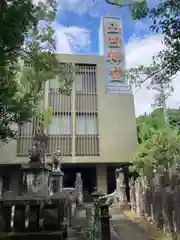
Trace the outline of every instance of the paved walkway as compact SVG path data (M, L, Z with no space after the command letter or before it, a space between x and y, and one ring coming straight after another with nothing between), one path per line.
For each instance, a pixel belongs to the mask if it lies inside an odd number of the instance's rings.
M110 214L112 215L111 222L112 228L119 238L119 240L153 240L152 238L148 237L146 232L142 229L135 223L126 216L121 213L117 208L113 207L111 208L110 209Z
M115 207L110 207L110 213L112 217L111 220L111 240L153 240L152 238L148 237L146 232L142 229L135 223L126 216L119 210ZM84 228L85 228L87 223L86 221L86 217L84 209L82 208L83 209L79 209L78 217L73 225L74 230L70 231L69 232L69 240L85 240L84 233L80 230ZM79 227L79 231L75 230L77 226L78 229Z

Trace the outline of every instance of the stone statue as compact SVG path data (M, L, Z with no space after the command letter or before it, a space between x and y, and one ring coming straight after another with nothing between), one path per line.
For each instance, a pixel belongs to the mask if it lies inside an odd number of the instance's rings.
M130 195L131 209L132 211L136 211L136 192L135 185L135 181L133 177L131 177L129 181L129 186L130 190L129 191Z
M116 180L116 190L118 194L117 195L117 200L122 204L124 204L126 200L126 189L124 175L123 170L121 167L118 171L117 169L116 172L118 176Z
M62 192L63 184L63 180L64 174L61 170L61 152L60 150L56 150L52 155L52 171L51 176L49 189L50 193L50 195L57 193Z
M138 217L142 216L143 212L142 200L143 190L140 178L137 178L135 182L135 188L136 204L136 212Z
M32 149L28 152L30 153L29 157L30 159L30 163L41 163L41 151L40 142L39 142L35 140L34 142L33 140Z
M76 177L75 186L77 194L77 200L78 204L82 204L83 202L83 184L82 180L81 173L76 173Z
M61 158L61 151L59 150L54 151L56 152L53 152L52 158L53 156L52 161L52 170L55 171L61 171L61 162L60 164Z
M37 132L35 136L33 138L32 149L30 150L30 154L29 159L30 157L30 163L36 162L37 163L44 163L45 165L45 154L47 146L48 141L48 137L43 133Z

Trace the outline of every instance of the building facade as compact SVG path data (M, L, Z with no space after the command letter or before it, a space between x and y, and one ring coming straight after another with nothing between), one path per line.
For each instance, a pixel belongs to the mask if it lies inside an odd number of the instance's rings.
M71 96L61 95L58 91L58 84L57 80L47 81L45 88L44 101L44 106L52 108L53 112L52 122L47 129L48 139L47 162L50 162L52 153L57 149L61 149L63 169L65 173L65 186L73 186L75 179L75 173L78 171L82 172L83 182L86 190L90 192L95 185L105 192L112 190L113 186L108 185L108 177L110 182L113 175L112 170L117 166L128 163L132 160L137 143L136 124L133 97L132 93L110 93L106 91L105 86L106 70L104 67L104 56L71 55L61 54L57 56L61 62L70 62L75 66L77 70L74 74L74 79ZM17 191L20 178L19 168L21 163L28 161L29 150L31 146L33 123L28 123L20 128L18 141L14 140L8 144L0 148L0 161L2 168L0 168L0 174L5 178L5 172L8 172L9 180L6 180L6 184L10 186L13 184L13 189Z

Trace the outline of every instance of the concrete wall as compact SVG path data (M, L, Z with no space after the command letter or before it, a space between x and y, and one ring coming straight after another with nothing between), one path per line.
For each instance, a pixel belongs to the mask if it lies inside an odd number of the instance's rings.
M133 94L112 94L105 92L105 72L103 58L102 56L69 55L63 54L58 56L59 60L63 62L82 63L88 64L92 64L92 63L97 65L97 79L98 101L99 134L100 136L100 156L86 156L78 157L80 156L64 157L63 160L64 163L91 163L124 162L129 162L132 160L135 148L137 143L135 114L133 98ZM28 161L28 158L16 158L16 141L12 141L10 144L0 148L0 163L16 163L24 161ZM75 129L75 122L74 124L73 124Z

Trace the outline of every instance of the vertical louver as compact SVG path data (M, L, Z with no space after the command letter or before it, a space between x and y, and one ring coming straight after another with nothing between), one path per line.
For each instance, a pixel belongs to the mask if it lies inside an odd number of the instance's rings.
M75 91L76 92L75 97L75 104L76 122L75 153L75 155L83 155L81 156L90 155L98 155L99 153L98 127L98 122L97 118L98 114L97 107L97 97L96 74L96 65L83 65L77 64L76 67Z
M76 64L76 71L74 75L73 95L69 96L65 95L59 93L58 88L59 85L57 79L49 81L48 88L44 91L48 91L46 102L51 109L52 107L53 115L51 123L48 127L47 132L49 139L47 153L52 154L56 149L60 149L63 156L70 156L74 155L79 156L95 156L99 155L99 144L98 121L97 94L96 71L96 65L92 65ZM24 124L25 125L19 127L19 132L17 152L17 156L27 156L30 148L35 127L36 122L34 119L32 122ZM75 118L75 121L71 120Z

